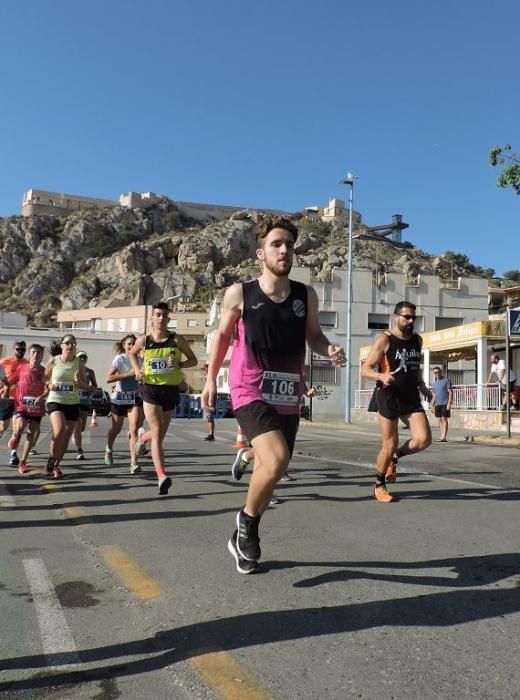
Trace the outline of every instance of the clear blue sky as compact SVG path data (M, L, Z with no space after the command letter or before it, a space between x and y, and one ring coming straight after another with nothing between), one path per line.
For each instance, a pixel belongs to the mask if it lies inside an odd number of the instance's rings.
M467 254L474 264L495 268L498 274L520 267L519 243L520 197L495 187L497 171L488 165L487 154L492 145L509 142L520 152L518 69L519 0L439 0L435 3L418 0L155 0L90 0L84 3L61 0L5 0L0 5L0 75L0 217L19 213L23 192L31 187L115 199L124 191L153 191L181 200L298 210L347 193L337 182L350 170L359 177L355 189L355 207L368 225L387 223L393 213L402 213L410 226L405 237L430 254L450 249Z

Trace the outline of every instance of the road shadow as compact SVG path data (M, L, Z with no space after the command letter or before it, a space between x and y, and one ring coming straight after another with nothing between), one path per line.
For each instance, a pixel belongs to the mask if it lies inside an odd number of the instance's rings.
M232 651L262 645L340 634L349 635L360 631L388 626L398 628L414 627L445 628L520 612L520 596L517 588L481 590L472 588L416 596L334 606L323 606L250 613L185 625L130 642L81 650L79 654L82 665L102 664L91 669L74 666L75 654L30 655L1 661L0 667L3 671L29 669L36 670L34 677L0 682L0 691L20 692L120 677L129 677L163 668L214 650ZM519 555L494 555L487 558L490 568L507 565L507 557L515 557L513 567L517 571ZM464 564L459 560L439 560L448 566L471 569L471 562ZM61 668L45 674L42 670L53 664L71 664L70 670ZM438 561L418 563L421 567L439 565ZM141 656L130 660L130 656Z

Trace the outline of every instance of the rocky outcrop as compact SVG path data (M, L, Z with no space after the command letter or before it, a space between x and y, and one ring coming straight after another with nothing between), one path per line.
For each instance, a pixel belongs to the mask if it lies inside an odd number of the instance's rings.
M24 311L33 323L51 324L59 308L78 309L105 303L147 304L178 294L188 297L192 305L205 309L213 292L241 279L256 276L259 272L252 229L259 216L257 212L236 212L227 220L209 224L186 219L172 201L165 199L146 210L128 209L87 210L64 217L38 216L0 219L0 308ZM333 268L346 266L348 258L347 237L345 231L295 215L300 232L295 249L298 264L311 267L318 279L325 279ZM387 240L354 239L354 267L370 269L383 262L388 270L403 270L410 274L425 272L447 275L452 270L444 257L435 258L415 248L396 248Z

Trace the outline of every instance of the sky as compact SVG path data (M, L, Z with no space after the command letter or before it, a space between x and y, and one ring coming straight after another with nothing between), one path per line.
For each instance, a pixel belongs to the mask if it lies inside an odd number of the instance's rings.
M519 0L362 0L146 0L90 0L86 3L61 0L0 0L0 216L19 214L24 191L33 188L112 199L127 191L152 191L178 200L297 211L311 205L325 206L332 197L348 198L347 189L338 182L349 172L355 173L354 206L368 226L388 223L396 212L411 226L402 236L429 254L442 254L448 249L468 256L472 263L499 273L520 268L520 198L513 190L496 188L497 169L488 164L489 148L508 142L520 152L520 92L518 88L518 31L520 15Z

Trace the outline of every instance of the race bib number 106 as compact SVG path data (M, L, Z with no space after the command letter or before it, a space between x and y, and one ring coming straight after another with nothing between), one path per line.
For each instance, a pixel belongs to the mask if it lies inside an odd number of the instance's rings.
M263 375L262 388L262 398L267 402L274 405L284 405L286 406L297 405L299 401L299 388L300 376L296 374L280 372L265 371Z

